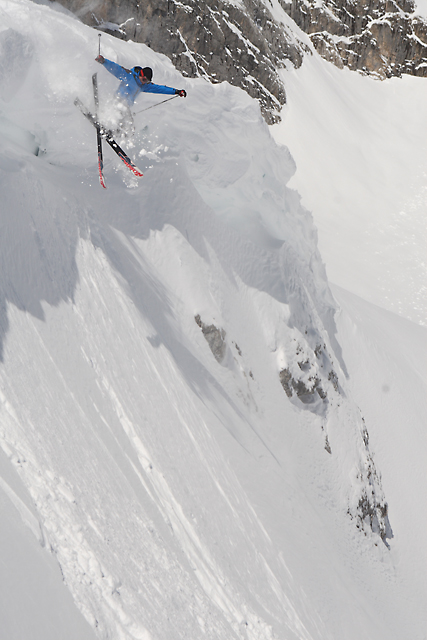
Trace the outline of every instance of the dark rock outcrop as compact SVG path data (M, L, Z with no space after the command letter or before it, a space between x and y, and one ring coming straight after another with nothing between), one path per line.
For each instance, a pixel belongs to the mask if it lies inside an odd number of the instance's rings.
M288 398L292 398L296 396L303 405L308 405L307 408L318 414L319 410L315 405L320 398L326 408L328 404L328 389L332 385L333 390L337 393L340 393L340 389L337 375L332 367L332 359L328 352L325 344L317 344L313 352L314 357L312 362L300 344L296 344L295 352L298 369L292 372L290 367L286 367L279 372L279 378L282 386Z
M414 14L414 3L410 0L327 0L320 2L316 0L293 0L289 3L285 0L281 0L282 6L303 31L308 33L317 51L325 58L341 68L345 65L352 69L376 75L381 78L409 74L427 77L427 21Z
M287 368L280 371L279 378L283 388L290 399L295 392L296 395L303 404L312 404L315 400L317 396L324 400L326 400L327 395L322 386L320 378L316 375L310 377L307 382L297 378L294 378L288 368Z
M214 324L208 325L201 320L200 315L196 315L195 320L197 324L201 329L204 336L217 362L222 363L226 354L227 346L225 339L226 335L224 329L218 329Z
M357 527L364 531L366 526L375 533L379 534L384 543L388 546L387 539L391 539L394 537L388 515L388 505L384 496L381 484L381 479L376 469L372 455L369 449L369 436L363 417L362 424L361 433L366 455L365 463L358 473L358 480L363 488L356 509L353 513L349 509L349 514L356 519Z

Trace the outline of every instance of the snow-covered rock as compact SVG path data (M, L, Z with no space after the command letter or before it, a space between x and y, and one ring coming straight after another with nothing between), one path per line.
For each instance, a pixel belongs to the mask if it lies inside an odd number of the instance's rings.
M341 68L345 65L351 69L375 75L381 78L410 74L423 77L427 76L427 20L415 12L415 3L411 0L381 0L359 1L319 2L315 0L297 0L291 3L285 0L281 3L300 28L310 35L311 40L319 53L325 58Z

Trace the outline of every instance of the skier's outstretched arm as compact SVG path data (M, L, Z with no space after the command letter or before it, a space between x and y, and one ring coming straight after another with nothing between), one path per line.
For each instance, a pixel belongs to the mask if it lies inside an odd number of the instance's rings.
M120 80L125 80L130 76L130 71L121 66L114 62L104 58L103 56L99 55L96 59L96 61L103 65L110 73Z
M170 87L162 85L158 85L153 83L149 83L143 86L142 92L155 93L169 95L179 95L182 97L186 97L186 93L185 90L180 90Z

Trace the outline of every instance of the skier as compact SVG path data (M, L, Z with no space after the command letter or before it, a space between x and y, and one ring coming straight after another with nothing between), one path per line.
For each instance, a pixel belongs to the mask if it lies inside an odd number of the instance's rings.
M149 66L143 68L136 66L129 70L105 58L101 55L97 55L96 61L101 64L113 75L121 81L116 93L117 105L119 110L120 118L119 127L118 132L125 135L130 131L134 132L133 118L130 109L139 93L154 93L170 95L177 95L185 98L187 94L184 89L177 89L152 83L153 72Z

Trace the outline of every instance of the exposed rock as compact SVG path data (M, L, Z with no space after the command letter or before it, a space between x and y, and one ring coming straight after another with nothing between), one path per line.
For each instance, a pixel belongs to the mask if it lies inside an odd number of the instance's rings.
M233 343L239 356L242 357L242 352L238 345L235 342Z
M317 344L312 352L308 345L303 346L299 341L295 346L295 350L294 354L288 353L291 359L295 358L296 364L301 373L297 372L296 367L286 367L279 372L279 378L283 388L290 399L294 394L305 405L313 405L306 407L318 414L318 407L314 406L320 398L326 406L327 402L327 392L328 384L331 383L335 391L339 393L338 377L331 367L332 361L325 344Z
M279 375L280 381L288 397L291 398L295 392L296 395L303 404L309 404L314 403L318 395L322 400L326 400L327 394L322 387L320 378L316 375L310 376L307 381L293 377L288 367L280 371Z
M288 368L281 370L279 373L279 378L283 388L285 391L288 397L291 398L293 394L293 379L290 371L289 368Z
M328 379L332 384L336 392L340 391L339 390L338 378L337 375L334 370L331 370L328 375Z
M285 90L277 72L288 60L296 67L301 65L306 46L300 42L286 25L277 22L261 0L243 0L239 6L218 0L146 0L142 2L135 0L94 0L60 0L61 4L75 13L87 24L97 27L122 38L144 43L159 52L166 54L183 74L190 77L203 76L215 83L225 80L246 90L251 96L259 99L262 112L267 122L272 123L280 120L279 112L286 99Z
M358 528L363 530L367 527L375 533L379 534L385 544L387 544L387 539L391 539L394 537L388 516L388 505L382 492L381 481L378 475L371 455L366 443L365 445L367 456L364 469L360 473L358 478L363 488L356 509L356 513L350 513L351 516L356 518ZM364 428L367 436L366 426Z
M201 320L200 315L195 315L195 321L202 330L202 332L216 360L220 363L224 360L227 346L225 340L226 333L225 333L224 329L218 329L214 324L207 325Z
M388 507L387 503L379 504L376 503L373 488L369 496L366 492L361 498L358 506L359 516L359 528L361 528L361 524L362 522L366 523L373 532L379 534L383 542L387 544L387 539L392 539L394 536L388 518Z
M293 0L289 3L285 0L281 0L282 6L295 21L310 37L317 51L325 58L341 68L345 65L351 69L377 75L381 78L400 76L404 73L421 76L427 76L427 21L414 13L415 6L412 0L319 0Z

